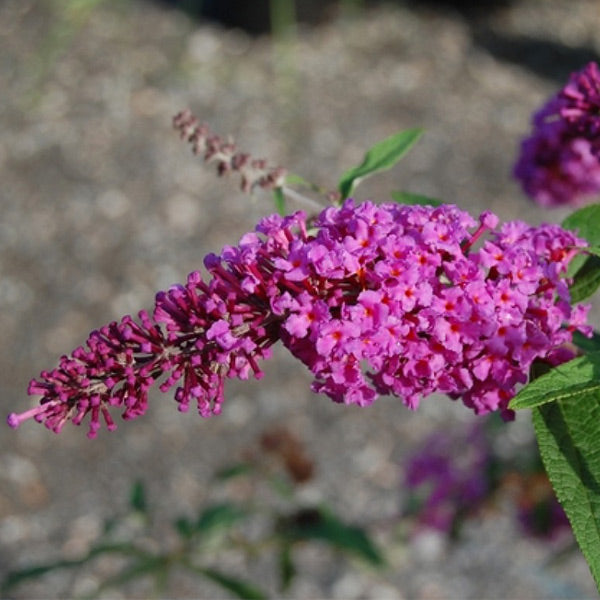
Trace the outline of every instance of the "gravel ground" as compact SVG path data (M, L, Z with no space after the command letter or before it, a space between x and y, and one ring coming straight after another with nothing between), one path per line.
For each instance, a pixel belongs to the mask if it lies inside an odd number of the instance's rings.
M5 0L0 6L0 198L1 407L4 414L29 405L25 393L29 379L84 340L90 329L151 305L155 291L184 280L208 252L237 241L272 206L267 195L250 199L239 192L234 181L217 180L173 133L171 115L188 106L219 133L234 135L240 146L330 188L341 172L359 161L366 147L402 128L423 126L428 133L399 167L359 188L358 198L386 199L388 190L402 188L454 202L475 212L488 208L505 218L559 221L565 213L546 213L528 203L508 176L519 137L527 130L530 113L575 69L600 55L600 12L597 0L523 0L473 19L426 5L398 3L366 11L359 21L332 19L317 28L302 28L286 43L227 30L145 1L104 1L90 13L72 7L58 14L49 0ZM371 408L340 407L310 393L308 373L283 352L277 352L260 384L230 382L223 416L207 421L175 411L172 400L156 397L147 416L88 442L82 429L67 426L59 438L31 422L15 432L5 428L0 435L0 572L62 555L78 556L95 536L104 519L124 509L132 480L143 478L161 523L193 510L212 497L210 474L240 457L266 428L285 425L306 444L317 466L316 476L301 493L309 501L325 501L348 519L363 522L394 516L402 497L399 465L409 449L438 425L470 421L466 409L432 398L415 414L391 399L381 399ZM320 550L299 554L300 576L286 595L291 598L584 598L598 595L582 558L576 554L549 565L555 547L519 536L508 505L499 505L468 526L460 543L448 547L439 538L422 536L390 550L390 569L376 574ZM62 598L83 593L104 575L102 563L74 579L58 573L17 589L14 598ZM177 598L222 598L219 589L181 577L167 592ZM532 436L526 414L506 428L506 442L518 444ZM267 558L247 569L276 595ZM146 597L148 589L135 586L104 597Z

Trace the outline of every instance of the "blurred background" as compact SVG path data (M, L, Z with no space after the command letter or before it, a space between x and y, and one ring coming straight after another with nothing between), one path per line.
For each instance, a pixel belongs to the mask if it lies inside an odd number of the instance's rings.
M474 213L490 208L502 218L560 222L567 212L544 211L527 200L509 176L520 138L528 132L530 114L565 82L569 73L600 57L600 7L597 0L411 1L282 1L4 0L0 5L0 311L0 405L3 415L32 405L26 394L28 381L85 340L90 330L151 305L155 294L200 267L205 254L235 242L274 206L269 195L242 196L235 178L219 180L172 130L171 117L187 107L222 136L233 135L239 147L327 188L334 188L341 172L360 161L367 147L401 129L422 126L427 134L398 167L359 186L357 198L387 201L391 189L402 189L452 202ZM467 410L443 398L431 398L414 414L395 399L383 398L368 409L339 406L310 393L306 369L279 348L260 382L229 382L222 416L208 420L178 413L171 396L154 395L148 415L88 441L83 428L67 426L59 437L31 421L18 430L0 429L0 574L58 555L78 556L98 534L104 520L125 504L132 481L143 480L161 521L194 510L211 496L210 474L242 456L266 430L284 425L309 449L316 471L300 492L309 500L326 502L347 519L362 523L399 514L404 499L402 462L415 446L442 425L466 426L474 420ZM387 572L373 573L327 555L307 553L299 557L301 575L286 594L291 598L560 598L597 595L583 558L575 552L556 562L551 544L523 536L512 518L512 504L498 503L472 521L459 542L451 546L438 536L412 536L396 546ZM15 590L15 598L54 598L76 595L104 576L92 568L77 576L56 573ZM500 444L514 452L532 441L527 413L503 431ZM168 595L183 598L223 597L218 588L182 577ZM144 587L109 593L111 597L145 597ZM277 590L261 561L267 589Z

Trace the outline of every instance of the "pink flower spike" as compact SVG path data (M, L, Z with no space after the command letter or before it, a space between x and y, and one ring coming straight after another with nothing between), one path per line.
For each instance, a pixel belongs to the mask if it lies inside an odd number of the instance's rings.
M58 433L68 420L77 426L86 420L92 438L104 427L115 430L114 414L119 412L125 421L145 414L152 385L164 392L174 388L179 411L186 412L193 403L203 418L221 413L227 379L262 378L261 360L270 359L273 344L280 342L313 373L312 389L339 403L367 406L380 395L394 395L410 408L416 408L422 399L440 391L481 413L497 410L509 418L508 403L527 376L533 360L555 362L568 355L561 350L576 330L588 334L587 307L571 307L565 272L576 248L586 244L572 233L552 224L533 227L517 221L498 226L493 214L484 212L478 221L454 206L425 207L366 203L356 205L350 199L340 207L327 208L307 227L304 213L263 218L253 234L244 235L241 242L205 259L209 279L193 271L185 283L156 294L154 311L112 322L92 332L85 345L60 358L55 369L45 370L29 384L28 393L41 396L40 405L21 414L11 413L6 422L14 429L30 417ZM473 250L472 241L486 232L487 238L478 250Z

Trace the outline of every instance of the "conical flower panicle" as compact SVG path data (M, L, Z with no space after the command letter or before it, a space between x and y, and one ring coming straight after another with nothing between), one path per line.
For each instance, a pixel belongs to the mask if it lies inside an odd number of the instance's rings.
M481 414L497 410L510 417L507 407L519 384L526 382L532 361L539 359L555 364L571 356L564 348L576 328L585 332L586 306L571 307L565 271L577 248L587 245L572 233L550 224L534 228L515 220L497 229L498 218L486 211L477 221L454 206L428 207L346 202L340 207L326 208L308 228L302 211L287 217L273 215L264 219L235 246L224 248L220 255L208 255L204 261L210 277L205 282L197 271L189 275L187 283L157 294L153 315L141 312L138 320L126 317L90 334L86 345L61 358L58 367L32 381L28 392L42 396L40 405L20 415L11 414L7 420L13 428L31 416L58 433L68 419L79 425L89 415L92 438L103 420L109 429L115 428L109 411L118 407L126 420L145 413L149 388L156 383L163 392L176 387L175 398L183 412L194 402L202 417L221 412L225 378L262 377L259 361L270 356L272 344L280 340L314 375L312 389L339 403L369 405L380 395L396 396L412 409L433 392L448 394Z

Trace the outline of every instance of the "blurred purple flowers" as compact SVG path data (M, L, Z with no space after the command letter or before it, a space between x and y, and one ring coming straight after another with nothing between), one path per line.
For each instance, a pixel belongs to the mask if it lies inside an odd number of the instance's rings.
M479 419L474 423L441 428L435 431L408 457L403 469L403 490L408 491L405 514L413 518L418 528L432 529L453 536L458 535L463 522L490 508L496 497L501 496L512 500L515 518L525 535L550 539L557 538L561 532L569 530L569 522L553 491L534 444L520 448L511 458L496 452L496 435L500 430L493 419Z
M571 531L568 518L563 508L556 497L554 490L541 464L538 472L526 474L513 474L508 483L519 492L515 498L517 510L517 519L523 531L530 536L544 538L548 540L556 538L565 531Z
M275 215L260 220L255 232L244 235L238 245L224 248L220 256L210 254L204 261L210 277L206 282L198 271L189 275L187 283L157 294L153 316L141 311L138 321L128 316L91 333L86 345L61 358L58 367L31 381L28 393L42 395L40 405L20 415L10 414L7 421L13 428L31 416L57 433L69 419L76 424L90 417L89 437L95 436L102 419L110 430L115 427L109 409L120 408L126 420L145 413L149 388L156 383L163 392L176 387L175 398L183 412L194 402L202 417L221 412L225 378L262 377L259 361L270 356L270 346L280 340L314 375L312 390L343 404L369 405L380 395L394 395L414 409L421 399L437 391L461 400L479 414L498 410L510 418L507 406L518 384L527 382L529 367L536 358L555 364L571 356L562 349L576 328L585 331L586 306L571 307L565 272L571 258L586 242L555 225L532 227L515 220L497 229L497 217L484 212L478 222L455 206L428 207L365 203L356 205L350 199L340 207L328 207L309 225L302 211L286 217ZM487 238L476 251L472 245L488 232Z
M522 142L520 155L514 167L514 175L520 182L526 194L543 207L567 204L579 205L586 197L600 193L600 68L592 61L582 70L571 75L568 83L533 116L533 133Z
M493 492L494 484L492 480L492 447L480 422L467 429L436 431L406 462L404 474L404 484L411 494L411 503L410 512L416 512L419 523L423 526L450 534L457 532L462 520L476 513Z

